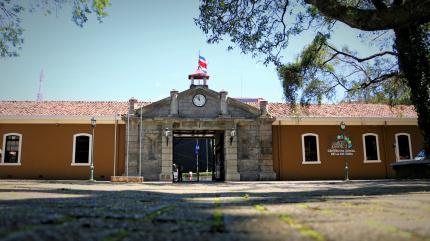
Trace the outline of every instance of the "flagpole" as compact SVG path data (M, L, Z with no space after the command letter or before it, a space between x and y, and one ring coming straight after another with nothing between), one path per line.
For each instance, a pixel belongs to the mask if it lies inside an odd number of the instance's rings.
M199 182L199 151L196 151L197 167L197 182ZM199 140L197 137L196 141L197 145L195 146L199 146L199 144L198 140ZM199 150L199 149L200 148L196 149Z

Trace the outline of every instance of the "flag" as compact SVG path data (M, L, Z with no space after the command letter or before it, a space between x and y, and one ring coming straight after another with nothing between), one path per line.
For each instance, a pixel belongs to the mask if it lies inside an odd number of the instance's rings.
M199 54L198 66L198 70L199 69L205 73L207 73L207 63L205 58Z

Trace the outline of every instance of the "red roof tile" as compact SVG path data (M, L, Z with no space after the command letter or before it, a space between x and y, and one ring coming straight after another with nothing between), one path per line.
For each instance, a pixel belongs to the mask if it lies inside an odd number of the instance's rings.
M115 114L127 114L128 102L104 101L45 101L41 102L31 101L0 101L0 116L111 116ZM310 105L306 107L297 107L297 114L293 113L289 104L283 103L269 103L268 106L269 113L274 117L278 118L298 116L321 117L373 117L398 118L402 117L407 118L416 118L417 116L413 106L409 106L401 105L392 107L388 105L378 104L332 104ZM139 108L148 104L151 102L139 102L134 107ZM255 103L246 103L253 106L259 108Z
M123 114L127 113L128 107L128 102L102 101L44 101L40 102L32 101L0 101L0 116L112 116L116 114ZM139 108L141 104L147 105L149 102L140 102L136 104Z
M268 112L274 117L280 118L285 117L299 116L320 117L374 117L397 118L403 117L404 118L417 118L417 115L413 106L399 105L395 106L391 106L383 104L368 104L356 103L352 104L348 103L336 104L327 104L303 106L297 106L296 110L296 114L291 111L291 105L284 103L268 103Z

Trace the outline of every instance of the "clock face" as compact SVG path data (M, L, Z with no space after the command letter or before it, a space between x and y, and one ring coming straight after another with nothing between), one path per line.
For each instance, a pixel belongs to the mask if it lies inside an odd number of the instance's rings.
M206 102L206 98L205 96L201 94L198 94L194 96L193 99L193 104L198 107L200 107L204 106Z

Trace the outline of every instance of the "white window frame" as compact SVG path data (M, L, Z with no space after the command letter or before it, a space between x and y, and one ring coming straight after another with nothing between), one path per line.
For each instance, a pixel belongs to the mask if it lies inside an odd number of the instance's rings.
M318 134L312 133L304 133L306 134L302 134L302 164L321 164L320 157L319 142L319 138ZM305 153L305 147L304 138L307 136L312 136L316 137L317 155L317 161L310 162L306 162Z
M92 149L92 144L91 146L92 140L92 135L87 133L80 133L73 135L73 142L72 157L72 161L71 165L74 166L90 166ZM88 163L75 163L76 142L76 138L80 136L85 136L89 137L89 148L88 159Z
M7 133L3 135L2 153L0 165L16 166L20 166L21 164L21 159L22 141L22 134L16 133ZM14 135L19 136L19 143L18 158L18 162L16 163L6 163L4 162L5 157L6 141L6 137L11 135Z
M412 153L411 142L411 137L409 133L396 133L395 136L396 150L395 148L396 153L395 153L397 161L399 162L401 161L413 159ZM404 135L408 136L409 152L410 159L400 159L399 150L398 136L401 136L399 135Z
M378 134L374 133L366 133L362 135L363 145L364 163L380 163L381 161L380 156L379 145L379 141ZM375 136L376 140L377 154L377 160L367 160L366 150L366 146L365 139L366 136Z

